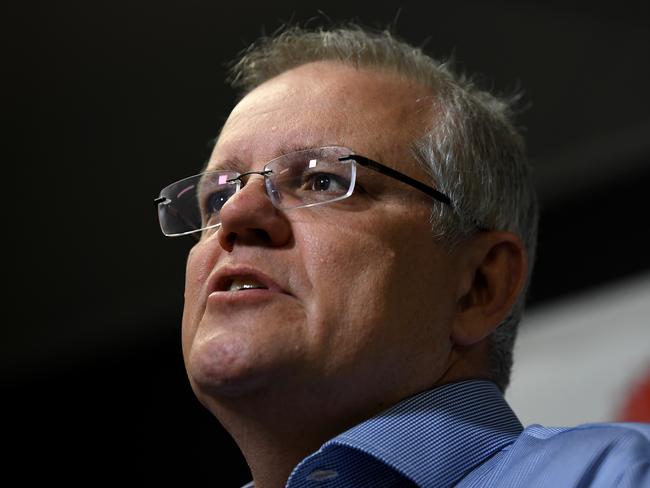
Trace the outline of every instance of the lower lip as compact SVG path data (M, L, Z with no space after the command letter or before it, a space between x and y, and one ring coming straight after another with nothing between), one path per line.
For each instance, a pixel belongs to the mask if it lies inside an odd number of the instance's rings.
M262 303L282 296L288 296L288 295L267 289L246 289L248 290L230 291L217 291L213 292L209 295L207 300L209 304L222 305L238 305Z

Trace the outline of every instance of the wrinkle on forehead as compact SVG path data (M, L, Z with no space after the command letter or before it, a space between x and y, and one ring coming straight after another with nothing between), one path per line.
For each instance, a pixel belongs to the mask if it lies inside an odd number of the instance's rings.
M412 142L422 136L431 124L431 101L435 95L430 88L396 73L376 69L352 67L339 62L321 61L303 65L283 73L265 82L245 96L233 110L225 124L217 144L220 153L240 152L246 140L247 145L254 143L267 159L277 155L283 145L310 147L335 144L349 147L357 153L372 151L368 156L381 157L387 150L386 158L397 157L396 151L401 150L401 157L410 152ZM362 141L363 147L355 147L350 141Z

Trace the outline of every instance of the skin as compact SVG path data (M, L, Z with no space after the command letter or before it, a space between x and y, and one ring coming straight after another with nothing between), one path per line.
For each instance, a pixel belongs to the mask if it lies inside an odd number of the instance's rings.
M293 466L329 438L407 397L440 384L485 375L486 336L498 325L515 301L525 278L525 253L518 237L504 232L482 232L450 253L432 237L429 221L431 200L416 190L361 168L356 190L352 197L334 204L283 212L273 207L264 191L262 177L254 176L222 209L222 228L203 237L188 256L182 341L188 377L196 396L232 434L247 460L258 488L283 486ZM212 154L208 169L226 168L236 159L240 171L259 170L288 146L299 149L339 144L433 185L414 159L409 148L431 120L429 90L396 75L319 61L300 66L271 79L247 95L231 112ZM262 272L278 285L279 290L256 293L248 291L208 298L210 278L226 266Z

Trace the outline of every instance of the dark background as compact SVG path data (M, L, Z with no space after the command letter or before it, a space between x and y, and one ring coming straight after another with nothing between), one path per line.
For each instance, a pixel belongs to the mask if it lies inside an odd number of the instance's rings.
M594 8L561 2L468 1L373 4L342 2L265 3L200 1L31 1L2 7L4 139L4 238L6 311L1 340L5 464L23 479L75 483L136 481L151 484L182 478L185 485L240 486L250 477L231 439L193 397L183 371L179 332L185 255L192 239L167 239L159 232L153 200L163 185L199 170L210 151L210 143L233 103L234 92L224 84L225 64L262 32L271 32L286 20L354 18L371 27L395 23L398 35L436 57L454 56L460 69L481 74L484 85L504 93L523 87L528 108L521 116L542 204L539 254L530 299L531 308L649 270L648 195L650 184L650 9L647 1L622 2Z

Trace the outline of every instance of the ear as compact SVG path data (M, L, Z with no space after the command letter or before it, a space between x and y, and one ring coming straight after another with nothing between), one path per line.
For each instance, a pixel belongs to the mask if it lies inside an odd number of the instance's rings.
M463 245L461 264L463 268L457 296L457 307L452 330L452 339L454 343L463 346L470 346L482 340L498 327L513 307L524 287L528 270L528 262L526 250L521 238L510 232L480 232Z

